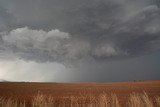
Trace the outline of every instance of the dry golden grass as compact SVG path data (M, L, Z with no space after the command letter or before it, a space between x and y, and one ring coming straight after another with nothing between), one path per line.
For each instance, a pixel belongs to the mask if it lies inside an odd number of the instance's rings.
M25 104L25 102L21 103L23 102L18 102L17 100L10 98L8 99L0 98L0 107L26 107Z
M128 106L131 107L153 107L153 102L148 96L145 92L143 94L133 93L130 95Z
M54 103L55 103L52 97L48 96L50 97L48 97L44 95L39 92L38 93L36 96L35 95L32 101L32 107L54 107Z
M32 103L31 107L122 107L119 102L119 100L116 94L111 94L109 95L105 93L100 94L99 96L95 96L91 94L87 95L86 94L82 94L79 96L71 96L59 98L55 98L50 96L44 95L41 93L39 91L37 95L33 97L32 102ZM160 107L160 97L156 97L155 100L156 104L153 105L153 100L150 99L148 95L145 92L141 94L137 93L134 93L130 94L130 96L126 102L126 106L124 107ZM0 98L0 107L28 107L24 104L26 103L20 103L16 100L10 99L4 99Z
M98 103L100 107L108 107L109 105L109 100L110 100L108 96L104 93L100 95L99 98L99 102Z
M158 97L156 97L156 102L158 107L160 107L160 96Z

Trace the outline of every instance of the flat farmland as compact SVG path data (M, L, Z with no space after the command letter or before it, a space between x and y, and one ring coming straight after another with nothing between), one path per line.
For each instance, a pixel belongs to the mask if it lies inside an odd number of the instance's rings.
M129 96L130 98L130 94L135 93L142 94L146 93L153 102L154 103L155 103L154 98L158 96L160 96L160 81L143 81L139 82L121 82L101 83L44 83L24 82L0 82L0 97L5 98L11 98L16 99L19 101L25 101L29 107L30 106L31 106L32 99L38 94L42 94L49 97L50 96L56 99L62 100L74 96L74 98L78 97L80 98L86 96L93 96L96 98L97 98L101 95L105 94L108 95L115 94L117 97L121 106L126 106L126 101L127 103Z

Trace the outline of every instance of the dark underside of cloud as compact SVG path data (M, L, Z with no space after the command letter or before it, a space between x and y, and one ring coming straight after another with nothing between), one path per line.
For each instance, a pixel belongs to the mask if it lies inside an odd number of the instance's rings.
M27 60L31 60L43 62L48 61L73 62L81 60L102 60L124 58L129 58L135 56L143 55L160 49L160 15L159 0L33 0L0 0L0 7L0 53L4 55L10 55L21 58Z

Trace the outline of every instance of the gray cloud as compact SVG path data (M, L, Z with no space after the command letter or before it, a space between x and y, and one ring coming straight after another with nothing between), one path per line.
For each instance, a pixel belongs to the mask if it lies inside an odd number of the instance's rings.
M14 18L16 19L15 23L11 23L12 26L8 27L8 32L1 34L1 48L8 51L10 50L14 53L19 57L31 60L42 61L64 61L69 60L92 59L122 58L141 55L155 51L159 50L160 40L160 15L159 2L150 0L86 0L67 0L69 1L61 0L34 0L36 1L29 0L25 1L17 0L1 0L2 5L0 6L7 10L1 10L9 16L1 16L1 17ZM3 18L2 22L7 22L7 19ZM57 30L51 30L53 29L59 29Z
M12 15L7 12L7 10L0 5L0 31L8 30L10 26L11 27L12 27L14 23L15 19Z
M80 59L80 57L83 57L88 55L90 49L90 45L88 42L77 40L72 40L72 39L68 33L62 32L56 29L47 32L42 30L32 30L27 27L23 27L25 28L19 28L11 31L11 32L2 34L2 45L4 49L4 51L12 51L13 54L17 55L17 57L23 58L31 60L44 61L58 61L73 60Z
M113 45L115 44L110 42L104 43L100 43L96 45L92 46L91 42L83 40L72 38L72 36L67 33L56 30L58 29L52 30L47 32L42 30L34 30L27 28L29 27L26 27L22 28L18 28L9 32L2 33L2 38L1 38L3 51L11 51L11 53L20 58L23 58L29 60L42 61L59 61L63 62L67 61L73 61L86 59L88 57L92 58L97 57L110 57L119 56L124 53L121 52L121 50L118 50L117 46Z
M160 75L159 70L160 56L159 52L160 48L160 0L0 0L0 78L8 80L25 81L31 80L32 81L61 81L65 82L76 81L122 81L140 79L159 79ZM149 55L144 55L149 53Z
M76 72L75 72L70 75L74 75L69 79L72 79L72 81L76 81L91 82L89 81L96 82L117 81L124 81L143 80L159 80L160 74L159 69L160 69L159 65L160 61L159 59L160 53L160 51L149 55L141 56L136 58L132 58L123 60L101 61L103 60L90 63L82 63L84 64L80 66L82 67L77 67Z

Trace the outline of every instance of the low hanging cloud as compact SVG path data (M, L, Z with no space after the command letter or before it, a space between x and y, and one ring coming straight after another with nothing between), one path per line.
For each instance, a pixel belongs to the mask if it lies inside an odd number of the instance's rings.
M37 81L41 81L45 82L50 81L60 81L64 80L62 79L57 78L58 74L68 70L65 66L59 63L53 62L41 63L37 63L33 61L25 62L27 61L21 60L1 60L0 63L0 81L6 81L4 80L11 81L33 81L31 82ZM65 78L65 77L61 75L61 77Z
M89 41L86 41L72 38L68 33L62 32L56 29L57 30L52 30L47 32L43 30L34 30L27 28L29 27L26 27L22 28L18 28L7 33L3 33L2 36L2 44L5 52L6 51L11 51L11 53L16 55L16 56L20 58L24 58L29 60L44 61L52 61L79 60L84 58L93 56L98 57L104 56L105 57L115 56L119 54L118 52L112 44L107 44L95 45L95 47L93 47Z

